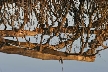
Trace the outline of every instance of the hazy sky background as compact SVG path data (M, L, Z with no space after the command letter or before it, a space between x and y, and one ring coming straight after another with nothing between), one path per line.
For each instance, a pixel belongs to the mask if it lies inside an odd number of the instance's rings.
M72 60L68 60L64 61L63 65L58 62L60 61L56 60L44 60L32 58L24 56L19 55L11 54L0 53L0 72L62 72L62 66L63 68L63 72L107 72L108 70L108 55L107 57L108 48L107 50L101 51L101 58L98 54L96 59L95 62L84 62Z

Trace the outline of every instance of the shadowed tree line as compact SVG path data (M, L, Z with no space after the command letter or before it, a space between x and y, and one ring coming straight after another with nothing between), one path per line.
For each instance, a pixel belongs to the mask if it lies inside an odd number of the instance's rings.
M42 53L44 53L44 52L52 55L55 54L56 56L60 56L64 55L68 56L69 55L76 55L78 58L78 55L86 57L89 56L95 56L98 52L99 54L99 49L98 51L99 46L102 46L103 50L108 48L108 46L103 44L103 42L107 41L108 37L108 1L106 0L101 1L97 0L80 0L76 1L72 0L1 0L0 3L0 25L4 25L4 29L0 31L1 40L0 41L1 45L1 49L0 51L10 53L14 53L23 55L25 54L22 54L25 50L30 51L32 51L30 53L34 52L34 51ZM26 38L26 36L33 36L37 39L35 40L39 39L35 37L37 34L37 37L40 33L41 35L40 43L30 43L30 37L28 41ZM80 47L78 52L76 54L75 48L72 48L73 43L80 38ZM49 43L55 38L53 37L58 37L59 39L59 43L55 45ZM17 41L15 41L2 38L4 37L12 37L17 39ZM19 42L18 40L18 36L19 37L25 38L26 42ZM44 37L46 35L50 37L44 43ZM95 35L95 39L89 41L91 35ZM62 49L66 49L66 51L62 53L61 51L59 53L58 50L62 50ZM20 48L13 48L17 46ZM22 51L20 53L20 49L24 51ZM10 26L10 31L9 29ZM12 46L15 45L14 47ZM14 52L12 51L15 50ZM27 28L28 26L28 30ZM88 46L88 50L87 48Z

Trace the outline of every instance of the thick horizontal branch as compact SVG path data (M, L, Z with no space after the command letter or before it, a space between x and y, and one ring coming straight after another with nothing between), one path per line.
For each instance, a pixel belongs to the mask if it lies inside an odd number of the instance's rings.
M33 31L25 30L17 32L12 30L0 30L0 34L1 34L5 37L14 36L18 37L31 36L35 36L35 35L44 33L44 35L49 35L53 33L56 34L56 33L58 29L58 27L51 27L49 31L46 27L45 29L37 28L37 29ZM65 27L61 28L60 33L66 33L73 34L77 32L78 33L82 32L82 28L79 29L79 30L75 27L70 26L69 28L68 26L67 30ZM95 34L97 32L98 34L99 31L103 31L101 30L91 30L92 34ZM83 28L85 29L85 34L88 29L87 27ZM104 29L102 30L107 32L106 33L108 32L108 29ZM66 31L65 32L65 30L66 30ZM58 31L58 33L59 33L59 32Z
M44 60L60 60L61 57L63 61L64 60L76 60L80 61L93 62L95 61L95 56L89 56L77 54L70 54L68 55L67 53L53 50L49 49L46 49L41 52L39 52L35 50L28 50L23 48L11 47L6 49L6 45L4 49L0 49L0 53L1 52L9 54L17 54L30 57L35 58L41 59Z

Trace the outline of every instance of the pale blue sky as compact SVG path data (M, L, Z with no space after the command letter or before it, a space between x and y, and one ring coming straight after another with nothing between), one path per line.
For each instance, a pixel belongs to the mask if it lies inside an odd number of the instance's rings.
M62 72L62 66L63 66L64 70L63 72L107 72L108 70L108 58L107 53L108 49L101 52L101 56L100 58L97 54L97 57L95 61L96 62L83 62L79 61L71 60L64 61L64 64L63 65L59 63L59 61L57 60L44 60L32 58L24 56L12 54L8 54L0 53L0 72L1 72L2 69L2 72Z

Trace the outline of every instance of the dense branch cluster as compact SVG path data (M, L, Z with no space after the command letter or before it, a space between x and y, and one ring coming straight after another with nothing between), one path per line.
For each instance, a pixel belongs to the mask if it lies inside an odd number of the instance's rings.
M100 46L101 46L105 49L108 47L102 43L108 39L108 1L106 0L98 1L100 0L1 0L0 3L0 24L5 26L3 27L5 27L3 31L0 32L1 33L0 36L12 36L17 38L20 36L24 37L27 42L29 42L29 46L30 44L30 40L26 40L26 36L29 35L30 35L34 36L37 40L36 36L40 34L41 34L40 38L41 37L39 45L38 43L35 44L35 48L38 47L39 47L41 52L45 48L47 48L57 50L64 48L66 48L66 50L68 53L72 53L70 52L75 49L72 48L73 43L80 38L80 51L77 53L82 54L87 54L89 55L94 54L95 50ZM52 44L50 44L51 40L55 38L53 37L58 37L59 44L58 42L56 45ZM90 38L90 35L92 35L95 34L95 39L94 39L89 42ZM45 43L44 41L44 36L49 36L49 37ZM84 50L87 47L89 47L89 48L85 53ZM11 30L9 32L8 30L10 26ZM93 30L90 29L94 28L93 29Z

